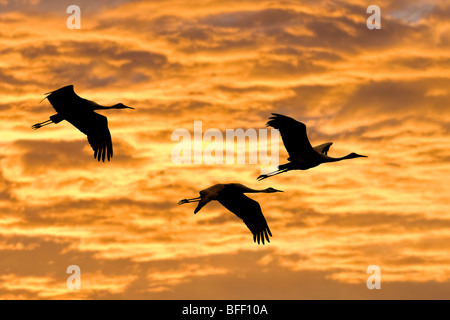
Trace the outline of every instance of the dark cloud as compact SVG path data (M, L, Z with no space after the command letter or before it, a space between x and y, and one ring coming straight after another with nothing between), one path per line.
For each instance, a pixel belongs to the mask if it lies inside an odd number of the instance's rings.
M126 1L79 2L86 28L77 33L65 30L67 1L42 1L35 5L20 1L2 1L2 23L10 32L0 31L4 44L0 51L3 61L0 73L0 86L3 126L0 180L0 296L29 298L152 299L347 299L450 298L446 274L435 271L446 269L449 238L445 236L450 224L446 211L446 172L450 157L445 148L450 126L446 121L449 83L445 73L450 64L443 50L449 39L444 30L447 5L423 6L400 1L382 0L382 30L367 30L365 23L367 4L343 1L309 0L300 3L272 2L269 7L210 2L188 9L188 4L133 2L118 9ZM197 215L193 215L194 206L177 206L178 199L197 196L199 190L219 181L234 180L251 185L259 174L258 166L175 166L170 160L171 134L177 127L193 131L193 121L203 120L203 128L263 128L271 112L286 114L306 123L312 145L334 141L330 155L343 155L347 150L370 155L366 158L273 177L269 185L286 191L280 197L257 197L274 235L272 243L260 247L253 243L244 223L216 202L209 204ZM53 114L48 102L37 105L44 93L72 82L82 97L111 93L111 99L135 107L134 111L103 113L109 117L115 153L111 163L97 163L85 137L74 128L67 140L49 140L45 137L61 138L61 124L32 132L28 126ZM78 293L62 291L46 296L46 288L64 288L69 264L78 264L89 281ZM382 269L383 291L366 289L366 267L378 263ZM25 18L47 19L29 29ZM287 156L280 139L280 162ZM114 277L118 277L121 290L114 291ZM102 289L91 285L107 279ZM49 30L59 24L63 30ZM439 43L441 50L432 50Z
M31 14L53 13L62 16L70 16L66 12L68 7L74 4L73 1L67 0L58 1L58 0L35 1L25 0L19 0L15 1L4 1L0 3L0 7L3 13L14 12L19 12ZM93 2L85 0L78 0L76 5L80 7L82 14L96 14L105 9L113 8L125 3L130 2L130 0L119 0L99 1Z
M324 105L324 96L332 97L337 96L337 92L344 88L340 85L325 85L319 84L317 85L303 85L290 88L294 94L293 96L275 101L273 104L274 111L278 113L284 114L306 123L310 119L314 119L313 114L323 110L328 112L336 110L336 100L329 102Z
M448 229L450 228L450 220L448 219L429 218L426 214L408 214L366 212L359 214L343 214L326 216L323 223L324 226L330 225L355 228L372 227L377 227L381 225L391 226L393 232L395 229L397 233L400 229L404 232L408 231Z
M338 62L344 60L344 57L336 53L322 50L313 50L315 49L305 50L304 48L289 46L280 47L282 46L270 50L266 53L269 55L274 55L280 57L284 57L295 58L300 59L304 61L309 61L317 63L325 63L329 65L331 63Z
M16 184L12 181L11 181L4 177L3 170L0 169L0 202L3 201L11 201L15 199L13 191ZM0 159L2 158L1 156Z
M394 116L392 115L411 116L419 118L423 118L424 116L441 114L446 112L445 108L447 97L429 95L428 92L433 89L439 88L448 83L447 79L424 79L408 81L396 81L392 80L378 81L371 81L360 85L348 98L336 115L337 119L343 119L347 117L371 117L386 118Z
M318 73L326 71L325 67L318 65L310 60L305 60L300 58L293 61L287 61L270 59L270 60L261 59L254 64L249 72L251 77L257 78L272 79L276 77L286 78L295 78L300 76L304 76L308 74L314 73Z
M48 44L42 44L38 46L27 46L20 49L14 48L16 49L9 48L3 51L3 53L15 52L19 52L23 57L30 60L39 59L50 57L55 57L63 53L58 49L59 47L58 45Z
M187 258L181 263L177 261L162 261L156 264L153 262L148 264L150 270L156 273L160 270L167 270L168 266L173 270L186 269L189 264L203 266L226 266L228 272L224 274L187 275L183 280L176 284L167 286L164 291L149 292L148 289L159 286L148 279L139 279L130 284L124 292L119 294L111 294L95 296L95 298L116 298L125 297L143 299L172 299L176 296L182 299L244 299L309 299L367 299L396 299L400 298L411 299L435 299L450 296L450 292L445 283L429 281L413 283L412 287L416 290L407 290L409 284L400 282L382 282L382 290L368 290L365 283L369 275L365 271L366 266L362 266L360 272L360 283L354 284L343 283L332 279L333 274L343 270L331 267L328 271L314 271L310 270L294 271L280 265L278 258L267 264L258 263L267 255L271 256L271 250L259 252L241 251L235 254L212 255L202 258ZM281 256L280 258L297 261L302 259L301 255ZM163 269L158 269L163 265Z
M17 225L23 225L23 227L52 225L55 226L80 225L88 226L93 224L99 226L128 226L128 219L116 220L121 211L132 212L136 215L146 216L150 214L154 217L158 216L167 217L167 212L179 208L175 202L159 201L146 201L133 199L130 193L129 197L120 197L110 198L102 197L101 201L97 198L73 199L69 197L57 200L51 204L35 204L31 203L23 207L23 209L17 211L17 215L24 220ZM142 229L137 227L135 231L144 230L147 232L156 231L151 227L147 227Z
M87 168L86 166L93 168L96 166L120 164L125 164L132 160L137 165L143 160L133 156L135 152L134 148L119 139L114 139L114 135L112 132L113 140L114 156L109 163L98 162L93 157L93 152L86 139L72 141L24 140L18 140L13 143L14 147L23 151L20 157L24 171L29 174L36 173L45 173L46 171L57 170L57 171L74 169Z
M50 57L55 58L59 57L63 62L65 58L83 58L87 57L97 60L108 60L122 62L122 66L128 68L132 67L159 68L167 63L167 59L165 55L149 51L134 49L130 49L126 47L121 43L110 41L95 42L91 41L71 41L61 41L57 43L46 43L38 45L27 45L27 46L4 49L2 53L18 52L25 58L30 60L48 58Z
M258 11L242 11L213 14L202 18L197 21L201 24L204 24L216 27L227 28L252 29L252 30L260 28L272 28L276 26L285 26L299 23L306 15L306 14L292 10L273 8L271 9L265 9Z
M3 49L2 53L18 53L28 61L40 60L46 67L46 74L51 80L44 85L48 87L60 87L62 83L81 83L82 87L93 88L104 87L113 85L134 83L135 84L148 82L160 70L168 65L168 59L164 54L138 49L131 49L121 43L110 41L95 42L87 41L72 41L68 40L55 43L45 43L38 45L29 45ZM13 75L0 71L0 78L11 84L36 84L43 80L16 79ZM30 79L38 79L37 74Z
M12 70L12 68L0 68L0 82L7 84L6 88L13 86L21 86L29 84L33 84L37 82L32 81L29 79L22 79L14 75L14 71L18 71L16 70Z
M398 46L407 42L412 43L430 32L427 26L421 25L413 26L401 20L383 17L383 29L374 31L368 29L363 21L356 21L348 16L360 15L365 17L366 7L347 4L346 3L334 4L326 3L331 13L334 9L347 13L339 16L327 16L280 8L273 8L254 11L236 11L207 15L193 19L187 19L181 16L162 16L155 18L152 22L153 28L149 28L152 32L178 46L180 50L188 52L196 52L207 51L224 52L235 49L242 50L252 48L257 51L261 45L283 47L285 52L291 51L301 48L328 50L333 49L332 61L338 59L340 51L345 53L368 50L391 46ZM309 31L298 34L291 31L296 28ZM330 57L330 53L323 53L322 58ZM139 27L144 27L142 22Z

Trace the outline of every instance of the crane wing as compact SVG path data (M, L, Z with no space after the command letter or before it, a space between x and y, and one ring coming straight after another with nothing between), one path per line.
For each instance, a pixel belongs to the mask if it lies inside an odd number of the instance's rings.
M109 160L113 157L113 152L112 141L110 132L108 128L107 118L104 116L91 111L82 119L78 118L65 119L82 132L87 135L88 141L94 152L94 158L98 158L98 161L102 160L104 163L105 157Z
M269 120L266 125L274 128L279 130L282 137L283 142L286 149L289 154L288 160L300 157L307 157L315 152L309 141L307 135L306 126L305 124L294 119L280 114L272 114L273 116L269 118Z
M326 155L327 155L328 152L330 147L333 143L332 142L328 142L314 147L314 150L318 152L318 153L322 153Z
M239 192L231 192L226 194L226 196L219 196L218 201L226 208L240 218L241 218L253 235L253 240L259 244L260 242L265 243L265 239L270 243L269 236L273 236L272 235L266 220L261 210L259 203Z
M73 85L69 85L48 93L47 98L53 107L58 113L65 114L73 112L79 113L82 109L85 104L86 100L80 97L75 93ZM85 111L89 111L87 108Z
M222 184L216 184L206 189L202 190L199 192L201 200L199 202L195 210L194 209L194 214L196 214L203 207L208 203L213 200L217 199L219 193L226 187Z

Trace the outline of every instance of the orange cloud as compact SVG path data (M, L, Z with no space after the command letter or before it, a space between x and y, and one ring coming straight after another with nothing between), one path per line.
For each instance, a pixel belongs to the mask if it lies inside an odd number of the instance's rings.
M367 30L367 3L358 0L328 1L200 1L195 4L180 1L77 1L82 10L82 30L67 30L66 22L68 15L59 0L42 1L0 1L0 113L0 284L0 297L8 299L334 299L448 298L449 271L448 246L450 227L448 184L450 170L448 106L449 102L449 1L428 0L413 4L408 1L379 0L382 11L382 30ZM306 171L292 171L260 182L256 181L261 165L178 165L171 162L172 131L181 127L192 132L194 121L202 121L204 129L263 129L271 112L282 113L304 122L313 145L333 141L329 154L339 156L354 151L370 157L325 165ZM33 131L29 126L55 113L44 97L44 93L72 83L80 96L105 104L123 102L136 110L106 112L114 144L114 157L110 163L97 163L84 135L66 122ZM178 201L216 183L239 182L255 188L275 187L285 191L279 198L256 195L273 234L270 245L256 246L244 224L219 204L210 203L196 216L191 206L177 206ZM378 264L382 271L382 290L374 294L365 287L367 265ZM76 292L66 289L66 270L71 263L81 266L82 289ZM280 164L285 162L288 156L280 139Z

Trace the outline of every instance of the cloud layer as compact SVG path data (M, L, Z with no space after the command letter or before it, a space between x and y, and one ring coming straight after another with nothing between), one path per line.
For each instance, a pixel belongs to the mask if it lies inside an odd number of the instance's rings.
M450 204L448 199L450 170L449 73L450 66L449 1L422 1L420 5L404 1L380 0L382 30L367 30L366 3L358 0L336 1L200 1L194 5L181 1L116 1L77 2L82 11L82 30L67 30L66 1L0 1L0 113L0 297L7 299L331 299L450 298ZM171 133L180 127L193 132L194 121L202 121L204 129L263 128L271 112L282 113L306 123L313 146L333 140L330 155L339 156L354 152L368 155L368 159L358 159L320 166L305 172L290 172L257 183L261 165L175 165L171 160ZM30 126L56 113L43 94L72 83L80 96L107 105L123 102L136 110L99 111L107 117L114 145L114 157L110 163L97 163L84 135L66 122L33 131ZM199 191L215 183L239 182L254 188L274 187L286 191L282 194L252 195L260 204L274 236L265 247L253 244L251 234L242 222L218 204L211 203L195 216L194 205L177 206L178 200L197 196ZM382 289L376 292L365 288L368 265L379 265L382 273ZM68 290L66 268L72 264L81 266L82 290ZM288 157L280 139L280 164Z

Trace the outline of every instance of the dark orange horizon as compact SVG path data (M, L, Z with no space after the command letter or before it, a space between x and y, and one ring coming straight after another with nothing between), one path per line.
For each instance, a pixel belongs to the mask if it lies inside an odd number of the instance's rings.
M358 0L324 1L97 1L77 0L81 13L81 29L67 29L69 1L0 0L0 263L0 299L450 299L450 147L450 70L450 0L415 1L379 0L376 4ZM177 143L170 140L174 129L194 130L194 121L202 121L203 129L263 129L271 113L280 113L306 123L312 145L333 141L329 155L339 157L354 151L369 157L322 165L307 171L292 171L257 182L262 164L175 164L170 156ZM112 162L97 163L84 135L65 121L33 131L30 127L56 113L43 94L72 83L80 96L107 106L121 102L136 109L98 111L107 117L114 145ZM237 182L258 189L273 187L285 193L250 195L259 202L273 234L270 244L256 245L245 224L217 203L210 203L194 216L195 204L176 205L180 199L198 196L198 191L217 183ZM381 30L367 29L367 6L374 4L381 8ZM81 290L67 289L67 266L78 265L81 271ZM381 268L381 289L369 290L366 286L370 264ZM287 152L279 139L280 163L286 163Z

